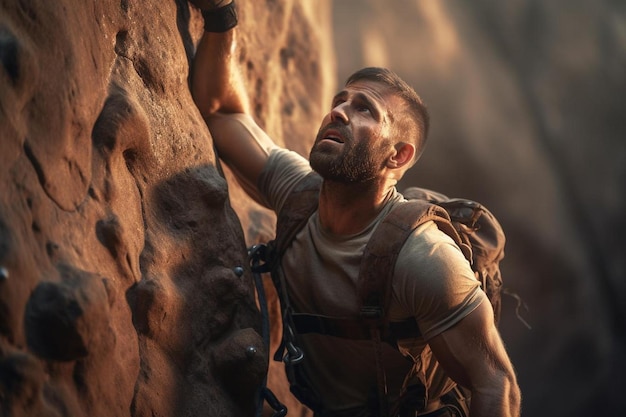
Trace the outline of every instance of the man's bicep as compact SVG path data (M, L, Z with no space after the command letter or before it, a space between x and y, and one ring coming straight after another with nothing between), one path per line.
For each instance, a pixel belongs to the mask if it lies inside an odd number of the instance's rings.
M220 157L232 170L237 176L239 181L243 184L246 191L250 192L250 188L256 188L259 176L266 164L271 150L277 146L271 139L254 121L249 115L241 114L222 114L218 113L209 117L206 121Z
M493 317L493 310L486 297L481 304L463 319L454 326L429 340L429 344L436 358L450 377L460 384L474 390L494 382L510 371L510 363L499 334L494 324Z

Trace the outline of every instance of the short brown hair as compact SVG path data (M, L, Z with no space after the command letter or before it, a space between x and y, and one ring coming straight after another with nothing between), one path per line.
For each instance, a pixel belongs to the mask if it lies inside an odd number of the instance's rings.
M407 103L409 112L409 122L416 128L412 129L401 122L401 129L406 135L407 130L412 137L413 142L416 147L416 155L413 161L416 161L422 153L425 146L429 128L430 118L427 108L423 101L413 88L392 71L388 69L379 67L366 67L355 72L348 78L345 84L346 86L362 80L372 81L381 83L389 88L392 93L396 94L400 97ZM413 129L416 132L412 133Z

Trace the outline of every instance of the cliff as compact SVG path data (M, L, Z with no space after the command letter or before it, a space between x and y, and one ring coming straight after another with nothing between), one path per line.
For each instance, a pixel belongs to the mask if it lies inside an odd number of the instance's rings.
M251 415L255 392L268 368L247 254L244 229L256 239L271 237L273 219L267 215L259 222L254 216L255 208L227 186L216 158L209 133L192 100L188 87L189 65L203 27L200 13L186 2L133 2L9 1L0 2L0 137L3 143L0 164L0 401L3 416L216 416ZM304 1L240 2L241 53L258 120L282 144L285 132L306 137L314 130L334 75L328 27L319 24L330 11L326 1L314 7ZM244 220L240 224L233 205Z

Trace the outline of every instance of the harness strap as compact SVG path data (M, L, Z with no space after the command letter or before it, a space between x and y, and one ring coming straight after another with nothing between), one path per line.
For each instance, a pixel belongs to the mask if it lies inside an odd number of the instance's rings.
M248 253L249 258L259 301L262 319L262 337L266 351L269 352L270 346L269 314L268 310L267 301L262 281L261 273L265 272L265 265L260 262L265 260L266 248L264 245L256 245L249 248ZM256 417L263 416L263 400L265 400L274 411L271 417L284 417L287 413L287 407L279 401L273 393L267 386L267 374L264 379L258 395L258 399Z
M362 318L342 318L300 313L293 313L292 318L294 326L294 330L299 334L305 334L312 333L355 340L370 340L371 336L370 326L363 322ZM399 322L388 322L389 327L387 332L381 335L383 341L396 347L396 340L419 336L421 333L415 319L411 317Z
M378 399L379 413L380 417L389 415L389 407L387 383L386 373L383 361L383 358L381 346L381 334L380 327L372 325L370 328L371 332L371 338L374 344L374 353L376 365L377 375Z

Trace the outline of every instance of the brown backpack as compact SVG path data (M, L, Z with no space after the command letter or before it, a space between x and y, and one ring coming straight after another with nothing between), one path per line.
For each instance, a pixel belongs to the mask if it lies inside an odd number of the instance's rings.
M451 199L439 193L416 187L407 188L403 194L408 201L396 205L374 231L364 251L358 281L358 293L361 306L360 317L352 319L326 317L308 314L294 313L291 308L280 264L282 255L317 208L322 179L315 173L311 173L301 181L287 199L277 219L276 239L268 244L263 252L266 263L260 272L271 270L273 280L280 298L283 315L283 340L273 359L284 361L292 392L301 401L315 411L320 411L321 404L297 364L304 358L295 340L295 333L317 333L352 339L369 339L394 344L398 339L419 336L419 329L413 317L398 323L389 323L386 313L390 298L390 291L396 259L406 240L418 226L428 221L434 221L439 228L453 239L465 255L493 306L496 323L500 317L502 281L499 264L504 255L505 236L502 228L494 216L481 204L465 199ZM379 396L383 395L384 367L379 362ZM379 397L382 416L389 411ZM426 399L423 391L424 398L421 406L425 405Z

